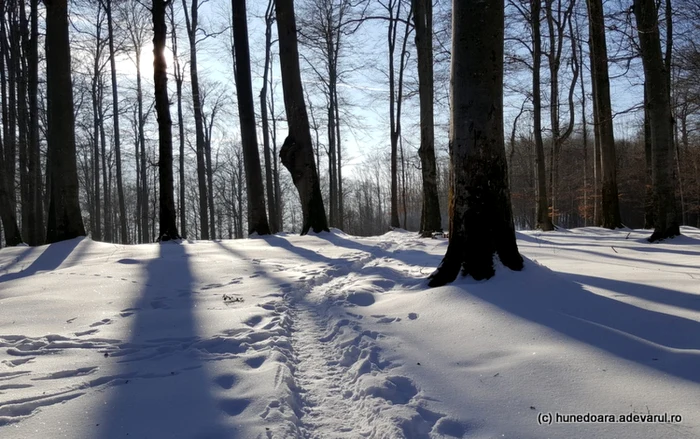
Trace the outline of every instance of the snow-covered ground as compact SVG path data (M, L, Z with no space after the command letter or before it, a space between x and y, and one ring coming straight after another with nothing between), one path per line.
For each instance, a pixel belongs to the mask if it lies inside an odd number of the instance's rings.
M518 233L519 247L528 261L520 274L500 267L493 279L479 283L465 277L446 287L427 289L425 280L444 255L447 241L416 238L412 233L392 232L377 238L357 238L336 232L304 237L282 235L238 241L169 243L133 246L114 245L79 239L37 248L20 247L0 249L0 438L568 438L700 438L700 230L684 227L685 236L658 245L645 242L648 232L587 229ZM683 416L680 423L556 423L556 414L666 414Z

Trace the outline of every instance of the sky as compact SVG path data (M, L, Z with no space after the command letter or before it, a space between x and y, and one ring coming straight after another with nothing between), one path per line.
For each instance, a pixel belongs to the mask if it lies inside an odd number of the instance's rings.
M353 71L344 78L340 85L342 96L348 104L341 106L351 117L341 126L345 176L352 175L357 167L376 157L388 156L389 148L389 121L386 32L386 21L370 20L348 39L349 45L341 64ZM230 33L226 30L230 20L230 3L225 0L209 0L202 5L200 11L200 25L210 33L219 34L201 42L198 50L199 74L205 80L221 82L234 100L235 95L230 54ZM627 73L617 64L611 63L611 92L616 138L632 139L639 132L640 116L638 111L627 112L642 100L638 65L632 64L632 70ZM257 96L262 84L262 65L264 53L264 17L267 1L248 1L248 16L252 63L253 86L257 113L260 105ZM447 76L436 74L436 143L438 154L446 153L449 103L446 94L450 88ZM403 105L403 131L405 147L414 154L418 147L418 97L414 94ZM301 59L305 89L312 98L317 118L323 119L324 103L315 91L318 84L309 69L306 61ZM513 118L519 111L524 98L522 94L507 92L504 98L505 132L509 135ZM227 120L220 120L215 138L221 141L238 139L238 125ZM187 61L187 47L180 2L175 2L179 21L179 43L180 59ZM276 84L273 91L278 112L283 110L283 98L279 82L280 74L276 58L273 65ZM133 61L122 55L118 63L119 73L128 81L135 73ZM152 76L152 50L150 41L143 51L143 75L148 81ZM530 74L526 72L505 77L507 85L520 83L529 88ZM406 74L407 83L416 84L415 55L412 51ZM565 84L569 81L564 76L561 80L562 120L568 119ZM543 97L545 105L548 98L547 65L543 63ZM286 128L283 122L278 125L278 144L285 138ZM435 29L445 26L444 19L436 8ZM522 129L529 130L529 117L521 118ZM234 103L227 118L235 118L237 111ZM435 70L449 71L448 63L442 63ZM172 55L168 50L166 58L168 65L172 66ZM577 102L581 98L578 84L575 93ZM545 132L548 128L548 116L544 114ZM323 144L325 128L321 127L320 138ZM409 49L413 47L413 34L409 38ZM589 95L588 104L589 122L591 107ZM276 25L273 25L273 38L276 38ZM273 43L273 54L277 52L277 45ZM580 123L580 114L577 114L577 128ZM189 83L189 75L185 74L185 82ZM302 54L309 53L301 46ZM586 66L585 77L590 77ZM580 112L580 103L575 106Z

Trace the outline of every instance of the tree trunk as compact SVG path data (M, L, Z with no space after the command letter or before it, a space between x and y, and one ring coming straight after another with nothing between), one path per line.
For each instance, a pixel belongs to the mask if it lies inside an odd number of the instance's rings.
M51 168L50 201L47 228L47 242L51 243L86 235L80 209L76 154L72 88L70 46L68 30L68 7L67 0L44 0L46 8L46 53L47 75L48 121L48 155L47 166Z
M649 240L651 242L680 235L679 221L676 203L673 166L674 154L672 143L673 134L670 104L670 86L661 53L661 45L658 24L658 12L654 0L634 0L634 9L639 36L640 48L648 93L649 122L651 134L653 199L654 203L654 231Z
M112 14L112 0L105 0L105 9L107 14L108 34L108 39L110 58L111 82L113 106L114 148L115 146L117 196L119 209L121 244L128 244L127 221L122 176L122 167L120 137L119 118L119 103L116 73L116 56L114 46L114 36Z
M172 2L170 3L171 11L170 16L171 20L172 34L171 32L174 72L174 76L176 84L177 105L178 119L179 151L179 199L180 221L180 231L183 238L187 238L187 230L186 203L185 190L186 186L185 179L185 144L184 123L182 103L183 73L180 65L178 53L177 38L177 34L175 24L175 16Z
M15 21L15 39L17 58L15 62L15 67L17 78L17 89L18 119L20 174L22 229L22 235L29 240L34 233L33 225L30 219L33 205L30 190L30 179L28 170L29 150L29 116L27 99L28 95L28 69L27 60L29 53L29 25L26 14L25 0L19 0L17 4L19 12L19 22Z
M524 262L518 251L512 217L503 130L503 75L504 3L499 0L472 2L453 0L451 88L451 122L450 133L451 159L454 171L449 244L446 254L436 272L431 275L430 286L439 286L455 280L461 268L465 275L470 275L477 280L490 278L494 275L493 256L498 255L502 264L513 270L521 270Z
M270 233L266 213L263 181L257 141L254 102L253 98L247 23L246 0L233 0L233 33L235 49L235 60L237 97L245 168L248 203L248 235L255 233L265 235Z
M280 157L283 164L291 174L293 182L299 192L302 208L303 222L301 232L302 236L311 229L315 232L328 231L326 216L322 198L317 170L314 162L308 117L306 110L299 66L299 60L293 0L276 0L276 7L280 52L280 58L285 105L289 128L289 133L280 151Z
M595 108L598 113L596 134L599 138L601 157L602 189L601 212L602 227L614 229L622 226L619 206L617 182L616 155L613 131L607 51L602 0L587 0L590 28L590 42L591 60L594 65L592 79L595 84L593 97L596 103Z
M40 245L44 242L44 211L42 201L42 182L40 147L39 130L38 99L38 39L38 0L30 0L31 35L28 61L29 67L28 79L29 83L29 125L29 156L28 167L30 182L30 201L31 205L30 220L33 230L28 239L28 243L33 246Z
M652 140L649 110L649 94L645 82L644 87L644 141L645 163L645 188L644 211L644 228L649 229L654 228L654 197L652 177L653 174L652 169Z
M145 124L146 120L143 111L143 99L141 69L141 58L138 51L136 55L137 79L138 134L138 142L140 146L139 157L136 158L140 163L140 173L139 177L141 182L141 197L140 216L139 220L141 224L141 238L142 242L146 243L150 242L148 222L149 212L149 192L147 172L146 159Z
M207 183L206 178L205 147L203 120L198 74L196 45L198 22L198 0L192 0L191 9L191 19L187 12L187 7L186 0L183 0L183 7L185 14L190 53L190 66L191 86L194 112L196 139L197 172L199 195L199 209L201 229L201 239L206 240L210 239L209 228Z
M154 67L155 101L158 122L159 144L159 159L158 163L160 192L159 197L159 206L160 228L158 241L164 241L180 238L176 227L176 215L173 195L172 142L171 122L167 85L167 67L165 57L165 47L167 32L167 28L165 20L165 12L166 2L162 0L152 0L152 14L154 30L153 44L154 48Z
M442 230L437 184L437 174L434 144L433 76L432 0L413 0L413 13L416 32L415 41L417 49L420 105L420 128L421 132L420 147L418 151L421 161L422 183L422 209L420 230L423 235L427 236L433 232Z
M272 159L270 155L270 138L267 105L268 77L268 73L270 68L272 39L272 25L274 21L274 0L270 0L267 9L265 16L266 29L265 36L265 61L263 75L263 83L260 94L260 100L265 168L267 202L269 217L269 224L271 233L276 233L280 231L280 227L278 217L275 189L273 179Z
M541 50L540 13L541 7L540 0L531 0L531 22L533 33L533 76L532 80L533 96L533 116L537 178L537 185L536 228L545 231L549 231L553 230L552 220L548 210L549 206L547 191L544 146L542 136L542 130L541 117L542 113L541 104L541 81L540 77L541 61Z
M3 75L0 79L3 83L3 119L5 164L6 182L6 188L9 206L16 216L17 205L16 198L16 185L15 181L16 175L17 143L16 133L17 117L16 80L16 72L14 65L17 58L12 36L12 23L5 23L6 17L4 8L0 12L0 44L2 48L0 54L3 58L0 67L3 71ZM7 86L7 92L4 91Z

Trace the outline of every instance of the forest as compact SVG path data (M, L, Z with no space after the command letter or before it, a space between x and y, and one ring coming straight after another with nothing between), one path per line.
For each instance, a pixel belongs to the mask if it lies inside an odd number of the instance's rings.
M89 235L95 240L127 244L153 242L165 236L195 239L242 238L252 233L308 230L307 216L322 211L327 225L360 236L381 234L394 227L430 233L448 228L450 96L452 49L452 4L444 0L340 0L254 1L182 0L144 2L137 0L5 0L0 7L0 71L2 112L0 198L2 245L39 245L57 240L56 224L70 231L63 237ZM516 229L549 229L588 226L653 228L654 196L652 174L668 173L667 208L677 212L678 224L700 225L699 51L700 3L696 0L662 0L637 18L632 2L613 0L509 0L505 2L503 125L513 217ZM659 102L666 102L670 112L664 160L652 160L659 129ZM287 154L297 141L317 175L294 176L301 155ZM656 41L645 41L644 25L655 29ZM661 58L644 58L657 44ZM162 216L168 216L170 232L163 228ZM290 88L297 89L296 99L285 95ZM315 188L304 196L301 186Z

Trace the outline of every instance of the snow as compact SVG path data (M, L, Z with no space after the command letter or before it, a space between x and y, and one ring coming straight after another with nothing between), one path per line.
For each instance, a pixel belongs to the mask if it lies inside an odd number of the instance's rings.
M338 230L302 237L284 234L235 241L187 242L124 246L77 239L48 246L0 249L0 438L341 438L700 438L700 229L683 228L684 237L656 244L646 242L649 231L584 229L518 233L518 243L527 263L519 274L499 266L495 277L485 282L462 277L449 286L428 289L425 281L445 252L447 240L417 238L416 234L398 230L373 238L351 237ZM680 414L681 423L590 423L539 425L540 414Z

